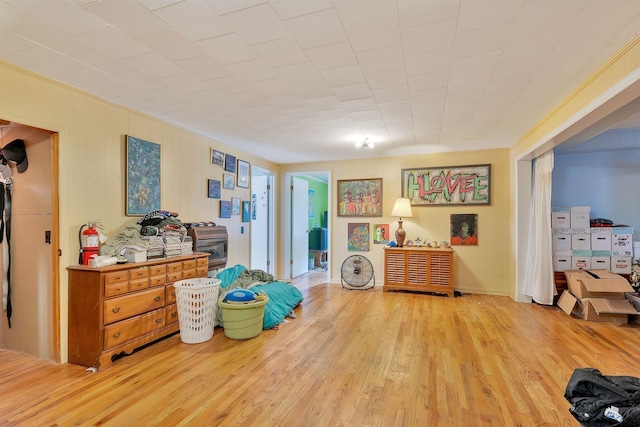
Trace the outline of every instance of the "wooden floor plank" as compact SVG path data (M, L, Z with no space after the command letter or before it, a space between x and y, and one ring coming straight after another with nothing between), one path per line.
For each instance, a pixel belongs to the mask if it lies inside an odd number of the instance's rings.
M96 373L86 372L84 367L67 364L63 365L0 349L0 426L60 425L149 426L575 426L562 393L574 368L594 367L609 375L640 376L640 325L633 323L621 326L573 319L555 307L516 303L508 297L477 295L454 297L383 291L380 287L367 291L351 291L327 282L326 273L313 272L294 281L306 298L295 311L297 317L248 341L228 339L219 327L210 341L198 344L183 344L177 334L115 361L114 366Z

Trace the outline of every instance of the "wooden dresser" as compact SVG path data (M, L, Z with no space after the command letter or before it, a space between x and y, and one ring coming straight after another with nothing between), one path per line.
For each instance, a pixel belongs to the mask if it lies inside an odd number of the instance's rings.
M451 297L455 296L453 286L453 250L449 248L405 247L385 247L384 291L397 290L417 291L447 294Z
M70 363L101 369L110 366L115 355L130 354L134 349L179 331L179 327L175 294L173 283L179 280L198 277L208 277L208 253L193 253L195 254L98 268L81 265L68 267L69 285L69 336L68 355Z

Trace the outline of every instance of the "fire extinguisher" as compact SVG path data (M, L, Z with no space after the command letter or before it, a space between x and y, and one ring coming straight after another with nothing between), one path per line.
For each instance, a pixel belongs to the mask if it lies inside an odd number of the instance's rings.
M89 261L92 256L97 256L99 252L99 233L95 226L94 222L89 222L89 223L82 225L79 231L80 249L79 264L88 265Z

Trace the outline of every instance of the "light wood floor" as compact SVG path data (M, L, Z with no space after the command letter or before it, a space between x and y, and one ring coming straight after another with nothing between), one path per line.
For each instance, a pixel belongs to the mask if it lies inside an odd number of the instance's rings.
M577 320L552 307L516 303L507 297L467 295L452 299L444 296L383 292L380 286L371 291L350 291L326 282L326 274L315 272L296 281L306 298L296 310L297 318L247 341L228 340L221 329L216 329L213 339L203 344L183 344L178 334L117 361L112 367L96 373L85 372L85 368L68 364L59 365L10 351L0 351L0 425L51 426L91 425L112 426L525 426L578 426L568 412L569 404L562 395L573 369L592 366L607 374L640 376L640 325L633 323L623 326Z

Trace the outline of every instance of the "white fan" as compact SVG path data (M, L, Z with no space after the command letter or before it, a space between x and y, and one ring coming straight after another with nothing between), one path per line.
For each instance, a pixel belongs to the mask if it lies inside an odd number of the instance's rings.
M343 288L350 289L358 289L363 290L373 288L375 285L375 277L373 267L370 261L366 257L359 255L354 255L347 258L343 263L341 269L341 281Z

